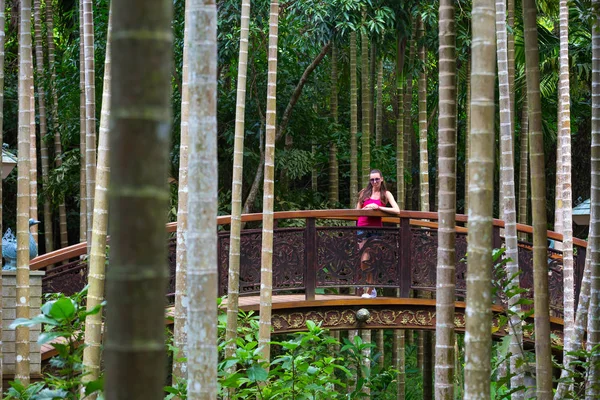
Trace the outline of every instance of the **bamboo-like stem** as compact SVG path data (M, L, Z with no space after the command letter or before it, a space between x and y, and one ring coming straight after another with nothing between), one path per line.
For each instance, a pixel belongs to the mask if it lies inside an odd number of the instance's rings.
M366 32L362 31L361 34L361 77L362 117L362 163L361 184L362 188L367 186L370 173L370 135L371 128L370 125L371 102L370 85L369 60L369 40ZM365 14L363 11L363 19L365 18Z
M329 147L329 203L333 206L339 203L339 181L337 140L331 140ZM337 48L336 43L332 41L331 50L331 94L330 103L331 115L334 122L336 125L338 122L338 87Z
M420 211L430 211L429 190L429 176L427 138L428 131L427 110L427 73L426 69L427 53L424 42L419 44L419 58L421 65L421 69L419 73L418 86L419 134L419 159L420 181ZM418 35L420 42L424 37L424 21L420 18L418 24Z
M95 83L94 31L93 8L93 4L92 0L83 0L84 40L85 74L86 119L86 187L87 235L88 249L91 243L92 236L94 197L96 166L96 124Z
M382 144L383 124L383 63L383 58L380 58L377 63L377 90L376 107L375 130L375 144L376 148L380 148Z
M16 318L30 318L29 256L29 237L30 187L29 183L30 175L30 136L31 122L30 118L31 108L31 86L29 81L32 69L31 50L31 0L22 0L20 7L19 44L19 87L18 94L19 102L18 125L18 152L17 203L17 262L16 285L16 296L18 300L16 306ZM16 356L15 367L15 379L20 380L23 385L28 385L30 380L30 348L29 327L20 326L16 328L15 351Z
M266 122L264 179L262 244L261 257L261 280L259 334L259 344L262 360L268 362L270 358L270 349L272 298L272 268L273 234L274 186L274 168L276 124L276 101L278 30L279 0L271 0L270 7L268 61L268 76Z
M350 190L350 202L349 207L352 208L356 207L358 190L358 156L357 141L358 125L357 74L356 70L357 68L357 36L355 30L350 33Z
M86 177L86 116L85 93L85 62L83 30L83 13L82 0L79 0L79 40L80 38L79 49L80 105L80 208L79 212L80 216L80 229L79 242L87 242L87 200Z
M411 108L412 110L413 90L414 61L416 50L416 34L417 36L416 20L413 20L411 27L411 36L409 42L409 55L406 76L406 90L404 94L404 155L405 169L412 177L412 145L413 125ZM406 195L405 209L412 209L413 205L412 198L413 187L409 188L406 184L405 196ZM409 338L412 338L412 335L408 334Z
M5 0L0 0L0 143L3 143L3 129L4 117L3 113L4 97L4 72L5 50L5 41L6 37L5 32ZM0 180L0 232L3 232L2 205L2 183ZM0 393L3 393L3 357L0 357ZM0 302L0 321L3 316L3 306ZM0 272L0 291L3 286L2 275ZM0 337L3 337L3 328L0 324ZM0 255L2 250L2 244L0 240ZM0 162L0 166L2 166L1 160Z

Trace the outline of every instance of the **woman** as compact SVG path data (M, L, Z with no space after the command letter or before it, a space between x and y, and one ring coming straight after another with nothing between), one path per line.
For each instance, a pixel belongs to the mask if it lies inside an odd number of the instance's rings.
M378 210L393 214L399 213L399 207L394 198L391 192L387 191L385 183L381 171L374 169L370 173L370 178L367 187L360 191L358 197L357 209L370 210ZM383 227L382 218L377 216L360 216L357 222L357 226L362 227ZM367 238L374 236L377 233L358 230L359 242L359 250L363 247ZM361 268L363 271L371 269L366 262L370 259L368 251L364 251L361 257ZM370 298L375 298L377 295L375 288L367 287L361 297ZM373 271L367 271L367 283L373 283Z

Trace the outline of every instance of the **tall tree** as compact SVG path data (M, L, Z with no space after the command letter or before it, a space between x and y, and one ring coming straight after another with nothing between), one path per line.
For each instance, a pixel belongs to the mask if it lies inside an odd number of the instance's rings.
M397 400L404 400L405 398L406 375L405 364L405 331L403 330L397 329L393 331L395 337L392 355L393 365L398 371L397 380Z
M50 88L53 101L51 109L52 123L52 132L54 136L54 147L55 165L58 169L62 164L62 151L61 136L59 128L58 113L58 96L56 86L56 72L54 48L55 48L54 37L54 27L53 0L45 1L46 9L46 22L47 42L48 56L50 75ZM68 247L68 242L66 208L64 198L59 200L59 227L61 247Z
M376 107L375 130L375 145L378 149L382 144L383 124L383 79L383 58L380 58L377 63L377 88Z
M495 102L495 49L494 0L474 0L472 11L472 68L471 72L472 88L470 105L472 114L470 138L471 154L469 169L468 250L466 325L465 344L465 398L481 399L490 397L491 354L491 286L492 252L493 172L494 159L493 155Z
M404 77L404 56L406 43L406 39L399 36L397 42L396 73L396 95L398 104L397 108L396 129L396 164L397 200L400 210L404 209L405 201L405 182L404 175L405 171L404 148L404 99L403 95Z
M420 17L418 23L419 50L420 70L418 84L418 99L419 121L419 147L420 193L420 211L430 211L429 190L428 144L427 141L428 123L427 118L427 53L424 41L424 21Z
M356 46L357 36L355 31L351 31L350 34L350 117L350 186L350 208L354 208L357 204L358 184L358 156L357 143L358 121L357 71L357 44Z
M537 13L535 0L523 0L525 50L529 124L531 183L532 215L532 224L534 232L533 244L534 294L536 368L537 396L540 400L551 398L552 394L552 370L550 340L547 252L546 210L544 148L543 144L538 44L536 15Z
M235 353L237 329L239 287L240 259L240 243L242 196L245 112L247 77L248 45L250 10L250 0L242 0L240 31L240 43L238 65L238 75L236 101L236 113L233 168L232 189L232 204L230 234L229 263L227 315L226 336L227 344L225 356L230 358Z
M29 224L30 188L29 184L30 172L30 140L31 86L29 81L32 69L31 48L31 0L22 0L20 6L19 41L19 72L18 109L18 152L17 203L17 257L16 296L19 300L16 305L16 318L30 318L29 262ZM16 356L15 367L15 379L26 385L30 382L30 348L29 327L20 326L16 328L15 351Z
M276 120L276 94L277 72L278 24L279 4L278 0L271 0L270 7L269 30L268 63L268 75L266 121L265 157L263 199L263 217L261 263L260 319L259 336L259 345L263 361L270 361L270 351L272 296L272 268L273 234L274 186L274 171Z
M30 145L29 149L30 153L30 177L29 181L30 187L30 201L29 212L30 218L37 220L38 218L38 209L37 205L38 201L37 178L37 145L35 111L35 103L33 79L33 54L30 54L30 58L32 62L31 74L29 78L30 107ZM38 232L37 225L30 227L31 236L37 245L38 242Z
M5 33L5 0L0 0L0 110L3 110L4 100L4 71L5 49L5 42L6 38ZM2 212L3 205L2 198L2 181L0 181L0 232L3 232L2 225L3 225ZM3 387L2 383L3 379L3 357L0 355L0 393L3 393ZM0 143L3 143L3 124L4 122L3 113L0 113ZM3 306L0 302L0 319L3 315ZM0 272L0 290L2 290L2 275ZM0 338L3 334L3 327L0 325ZM0 240L0 253L1 255L2 245ZM0 161L1 159L1 150L0 152Z
M589 246L588 250L591 254L591 281L587 336L587 350L592 351L600 342L600 226L599 222L600 208L600 9L600 1L595 0L591 3L594 8L594 16L592 24L592 124L591 135L592 139L591 146L591 194L590 205L591 209ZM600 394L600 368L597 364L600 360L600 354L593 352L589 360L590 366L586 383L586 399L598 398Z
M105 277L108 205L107 187L110 181L109 156L110 151L109 144L110 131L109 126L111 107L111 38L112 22L109 10L109 18L103 80L103 94L99 132L97 170L94 204L94 210L91 247L89 260L88 281L88 292L86 302L86 308L89 312L102 303L105 297ZM102 335L102 313L86 315L83 360L84 375L82 377L82 382L90 382L96 380L100 376Z
M40 136L40 146L43 188L47 186L49 173L49 160L48 147L44 139L47 134L47 123L44 84L38 84L38 97ZM43 44L41 33L41 21L40 0L35 0L34 7L34 20L36 67L37 76L40 82L43 82L44 72L44 67ZM52 216L50 205L50 199L46 196L43 206L44 224L44 240L46 253L52 251L54 247L53 242Z
M455 363L454 344L455 340L454 327L454 308L456 280L455 276L456 256L455 251L456 177L456 120L457 116L456 95L456 35L454 2L450 0L441 0L439 7L439 120L438 125L439 203L438 207L439 217L437 261L436 306L435 375L435 396L437 400L454 400L454 369Z
M528 191L528 161L529 155L528 148L529 142L528 138L529 134L528 121L529 121L528 114L528 109L527 92L523 93L523 101L521 109L521 122L520 141L519 188L519 209L518 222L522 224L527 224L528 214L527 202L529 197L527 195Z
M469 165L471 150L471 138L470 134L471 130L471 62L471 56L469 52L466 68L466 108L465 112L466 116L465 143L465 186L464 209L463 213L468 214L469 204L469 175L470 177Z
M500 110L500 164L502 200L501 215L505 222L504 232L507 262L505 268L511 284L515 289L519 287L518 249L514 169L513 134L512 89L510 85L510 75L508 57L508 46L506 18L506 0L496 0L496 31ZM520 298L519 294L509 297L509 305L511 312L511 319L509 335L511 336L510 348L511 356L510 364L512 373L511 384L512 389L523 386L522 350L522 322L520 318ZM512 399L523 399L523 392L517 392L512 395Z
M173 38L171 24L172 2L167 0L116 0L111 3L113 8L112 73L112 93L110 127L110 166L112 175L108 193L111 213L109 221L111 240L110 267L107 277L107 301L110 306L107 312L106 326L110 333L105 342L105 358L106 372L105 393L107 399L164 399L163 387L166 377L166 359L164 327L164 313L166 285L168 278L165 223L169 195L166 185L169 155L169 133L171 126L171 83ZM203 223L210 227L210 218Z
M87 200L86 177L86 163L85 159L86 149L86 116L85 93L85 62L83 30L83 13L82 0L79 0L79 37L80 41L79 45L80 99L80 211L80 233L79 242L87 242Z
M362 120L362 163L361 186L366 187L368 182L370 171L370 133L371 129L370 124L371 103L370 84L369 61L369 38L364 28L361 32L361 76ZM365 18L365 12L363 12L363 21Z
M217 308L216 304L218 280L217 267L217 228L216 223L218 199L214 184L217 167L217 10L215 0L189 0L190 18L188 47L190 64L189 68L190 113L189 118L190 130L189 182L190 194L189 198L188 257L188 296L189 300L188 315L188 396L189 400L210 399L217 399L217 328L215 322L217 318Z
M556 195L562 199L563 219L563 239L562 243L563 261L564 326L564 334L565 342L570 340L573 333L575 320L575 306L573 245L571 167L571 142L570 119L570 88L569 75L568 28L569 8L566 0L559 0L560 20L560 73L559 78L560 96L559 100L560 104L559 137L560 146L562 150L561 192ZM565 343L563 364L568 365L572 358L567 352L567 344Z
M88 247L91 243L92 231L92 225L96 168L96 125L95 82L94 32L93 5L93 0L83 0L84 38L85 74L86 115L86 186L87 236Z
M404 94L404 153L405 171L412 175L412 138L414 130L413 131L412 113L413 87L414 61L416 50L416 38L417 30L416 19L413 19L411 26L411 35L409 41L409 55L406 76L406 90ZM406 187L405 193L406 195L406 209L412 209L412 188ZM410 338L413 336L409 334L408 337Z
M190 7L190 1L186 0L184 28L183 58L182 69L180 138L179 157L178 196L176 246L176 269L175 292L174 322L173 337L174 344L177 349L177 353L174 357L173 366L173 380L185 379L187 375L185 362L187 342L187 306L188 302L187 291L187 246L186 238L188 227L188 200L189 182L188 178L189 152L189 49L189 41Z
M329 147L329 202L333 205L339 203L339 184L337 140L335 138L331 140ZM331 81L330 108L333 121L337 127L338 121L338 85L337 48L336 44L332 39L331 52ZM336 137L338 132L334 132Z

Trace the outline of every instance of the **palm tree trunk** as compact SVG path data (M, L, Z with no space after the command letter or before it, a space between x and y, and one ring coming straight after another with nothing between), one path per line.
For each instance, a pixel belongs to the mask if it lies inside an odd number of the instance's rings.
M409 51L408 66L406 76L406 90L404 94L404 153L405 169L411 177L411 184L413 183L412 178L412 142L413 130L412 113L413 87L414 59L416 51L416 20L413 20L411 27L411 37L409 43ZM406 209L413 209L412 195L413 187L409 188L407 183L405 192L406 194ZM409 333L408 337L413 337Z
M109 123L111 108L111 63L112 17L109 10L109 18L104 69L103 95L100 124L96 183L94 201L94 210L91 247L89 260L88 283L88 291L86 307L88 311L93 309L103 302L104 298L107 230L108 214L108 200L107 191L110 181L109 156L110 152L109 143L110 130ZM102 313L95 314L86 316L83 359L83 369L82 382L90 382L99 378L101 365L102 325Z
M370 170L370 121L371 105L370 84L369 61L369 44L367 34L363 31L361 34L361 86L362 108L362 167L361 186L365 188L369 180Z
M531 183L531 191L534 238L533 243L534 277L534 305L536 338L535 342L536 364L537 397L541 400L552 398L552 372L550 338L547 254L547 242L544 152L542 130L539 61L536 16L537 11L534 0L523 0L524 28L526 64L527 90L529 106Z
M29 87L31 110L29 115L30 117L30 178L29 182L30 186L30 204L29 217L38 220L38 201L37 178L37 142L36 131L35 108L33 65L33 54L30 48L30 58L32 62L31 74L29 78L30 84L30 89ZM30 227L31 234L37 245L38 242L38 230L37 225Z
M503 200L501 217L505 222L504 232L506 247L506 258L509 260L505 266L506 273L509 278L511 287L515 289L519 287L518 244L516 222L516 206L515 191L513 137L512 88L510 88L506 19L506 0L496 0L496 14L497 58L499 84L500 116L501 176ZM521 296L517 294L510 297L508 301L511 312L510 331L511 340L509 349L511 353L510 365L513 376L511 380L511 388L515 389L523 385L522 350L522 322L520 316L521 309L519 301ZM512 399L523 399L523 392L516 392L512 394Z
M575 319L574 263L573 256L572 199L571 176L571 143L570 120L570 93L568 47L568 7L567 0L560 0L559 4L560 10L560 97L561 109L559 125L559 130L562 153L562 184L560 196L563 208L563 239L562 243L563 251L564 318L564 335L565 339L563 365L568 366L573 358L566 351L568 341L573 334Z
M468 214L469 204L469 178L470 174L469 169L471 151L470 147L471 139L470 135L471 131L471 56L469 52L466 69L466 111L465 109L466 117L465 144L465 181L464 214Z
M394 331L394 335L393 356L392 354L394 368L398 370L397 381L397 400L404 400L405 398L406 371L405 370L405 330L396 329Z
M106 327L110 331L105 344L105 360L106 370L105 395L108 400L118 398L156 400L164 398L163 386L166 379L166 359L164 325L164 297L168 277L165 226L169 194L166 185L169 160L169 135L164 135L171 130L171 116L172 30L171 26L172 2L167 0L116 0L112 2L113 17L111 109L118 111L111 113L110 156L111 181L109 196L111 249L107 283L107 302L111 305L107 313ZM214 217L206 215L201 225L215 234ZM217 204L206 191L201 199L211 206ZM91 18L91 4L87 4L84 17ZM199 289L216 290L216 283L208 282L208 287ZM202 237L206 249L212 249L209 239ZM132 315L137 320L136 329L130 329ZM208 307L216 306L215 302L202 299ZM203 262L211 262L209 250ZM191 378L190 391L196 386ZM213 323L215 316L205 317ZM191 365L198 361L192 358Z
M528 190L528 160L529 156L528 147L528 137L529 133L528 122L528 107L527 94L523 93L523 103L521 109L522 114L521 119L520 146L520 164L519 169L520 173L519 182L519 212L518 221L522 224L527 224L528 214L527 202L528 198L527 194Z
M189 44L189 60L204 60L190 65L189 76L190 106L190 125L200 128L190 132L190 148L201 150L189 152L189 220L187 249L188 265L188 399L193 400L217 398L217 365L218 361L217 346L217 305L216 301L218 284L217 263L217 192L214 188L214 174L217 169L217 9L214 0L189 0L190 8ZM274 137L275 125L270 136ZM203 24L193 23L202 20Z
M240 47L239 51L236 112L232 189L232 203L230 237L227 314L226 337L228 344L225 351L225 358L233 357L236 347L237 328L239 288L240 258L240 242L243 174L243 160L244 138L246 92L247 80L247 69L250 5L250 0L242 0L242 7L240 27Z
M472 15L473 38L472 43L472 85L471 102L472 116L470 138L471 156L469 160L469 190L468 255L467 290L466 323L465 346L465 387L464 398L481 399L490 397L491 354L491 322L492 225L494 142L495 88L495 33L494 16L495 12L493 0L477 0L473 2Z
M371 347L365 346L362 351L363 361L362 367L362 371L371 371ZM370 345L372 342L371 334L371 330L367 329L360 330L360 335L364 344ZM370 398L370 387L364 384L362 391L366 396L366 398ZM368 372L368 373L370 377L370 372Z
M507 29L507 46L508 68L508 75L509 85L512 94L510 98L510 108L512 117L511 117L513 141L513 148L514 150L515 138L515 131L514 124L515 120L514 116L515 110L515 98L514 94L515 82L515 51L514 30L515 26L514 22L515 8L515 0L507 0L507 21L509 29Z
M376 331L376 333L377 349L380 355L378 361L379 366L382 370L384 367L385 356L384 341L384 329L380 329Z
M404 209L405 205L405 181L404 176L405 172L404 147L404 107L403 103L404 99L403 95L404 73L404 59L406 39L399 36L397 41L396 76L396 92L398 105L397 107L396 130L397 135L396 140L396 158L397 194L396 198L400 209Z
M5 47L6 36L5 35L5 7L6 5L4 0L0 0L0 110L2 110L4 103L4 81ZM0 180L0 232L3 232L2 205L2 183ZM3 393L3 357L0 357L0 393ZM4 123L3 113L0 113L0 143L3 143L3 121ZM3 337L3 327L0 325L0 337ZM2 275L0 272L0 291L2 288ZM0 303L0 316L3 315L3 307ZM2 250L2 244L0 240L0 255Z
M588 250L591 254L591 283L588 321L587 346L589 352L600 343L600 314L599 310L600 300L600 227L598 218L600 214L600 92L600 17L596 7L592 27L592 106L591 179L591 200L590 233ZM598 363L600 356L599 352L594 352L588 361L590 366L586 383L586 399L599 398L600 373ZM593 1L592 6L599 6L598 1Z
M383 93L383 57L377 62L377 96L376 100L375 139L375 145L378 149L382 144L383 120L383 98L382 100Z
M356 207L358 190L358 156L357 143L358 121L357 78L357 44L356 46L357 37L356 32L352 31L350 34L350 126L350 199L350 208Z
M174 355L172 374L174 381L186 378L186 362L181 360L186 360L187 334L187 306L188 302L187 291L187 252L186 237L188 229L188 195L189 185L188 181L189 149L189 114L190 110L189 95L189 44L190 4L190 0L186 0L184 30L184 38L182 70L181 101L180 142L180 157L178 181L178 199L176 244L176 277L173 340L178 353Z
M79 242L86 242L87 238L87 206L86 175L86 163L85 159L86 147L86 130L85 126L86 120L85 91L85 61L84 50L83 27L83 15L82 0L79 0L79 22L80 29L79 60L80 82L80 211L80 229Z
M48 147L44 139L47 134L47 124L45 100L45 93L43 84L38 84L38 91L39 116L40 132L40 146L42 174L42 181L43 187L47 187L49 172L49 162ZM42 80L44 75L44 62L41 29L40 0L36 0L34 8L34 25L36 53L36 68L38 79ZM54 248L53 241L52 217L49 199L45 198L43 206L44 224L44 234L45 252L51 252Z
M88 245L91 243L95 180L96 170L96 117L95 112L96 108L95 99L95 70L94 47L94 33L93 4L92 0L83 0L84 22L83 28L84 32L85 77L86 111L86 180L87 202L86 206L87 214L87 239Z
M259 346L263 360L268 362L270 358L270 351L272 292L272 267L273 233L274 185L274 170L276 122L276 94L277 70L278 22L279 4L278 0L271 0L270 7L268 65L268 77L266 123L265 158L263 200L263 223L261 261L260 321L259 336Z
M59 168L62 164L62 152L61 137L58 120L58 97L55 83L56 81L55 57L54 52L53 17L52 1L46 1L46 20L47 42L50 75L50 86L53 99L53 105L51 109L52 121L52 128L54 136L54 144L55 166ZM59 202L59 227L61 247L68 247L68 237L66 211L64 199Z
M339 179L338 175L337 146L337 142L335 139L331 141L329 148L329 201L331 205L339 204ZM331 53L331 92L330 105L332 118L336 125L338 122L338 101L337 56L337 45L332 40Z
M435 398L439 400L454 400L454 367L455 363L454 344L455 340L454 327L454 308L456 280L455 276L456 256L455 252L456 176L456 121L457 117L456 52L455 12L453 0L441 0L439 7L439 113L438 131L439 195L439 215L437 265L435 367Z
M31 123L30 119L31 107L31 86L29 81L32 69L31 50L31 0L22 0L20 7L19 44L19 85L18 96L19 100L18 127L18 154L17 203L17 253L16 298L20 299L16 305L16 318L30 318L29 260L29 236L30 188L29 184L30 174L30 135ZM30 378L30 351L29 328L21 326L16 328L15 351L16 355L15 370L15 379L20 380L23 385L28 385Z
M419 57L422 69L419 74L418 89L419 117L419 124L420 170L420 207L421 211L430 211L429 190L428 150L427 145L428 122L427 119L427 89L426 52L425 45L421 44L419 51ZM419 38L424 38L424 22L419 18L418 32Z

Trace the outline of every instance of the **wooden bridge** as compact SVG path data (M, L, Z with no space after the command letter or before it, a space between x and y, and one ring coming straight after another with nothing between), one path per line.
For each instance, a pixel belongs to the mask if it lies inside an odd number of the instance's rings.
M435 300L409 298L413 292L435 292L437 257L437 213L401 211L398 217L392 217L379 211L346 210L275 212L273 263L273 308L272 321L275 334L303 330L306 320L322 321L324 327L332 329L435 329ZM43 291L70 294L83 289L87 278L87 263L79 257L87 253L86 243L82 243L37 257L31 263L31 270L45 269L52 265L43 281ZM241 232L240 310L259 310L261 231L259 226L263 214L249 214L241 217L247 228ZM553 337L556 345L562 345L562 306L563 298L562 251L548 248L548 268ZM467 247L466 215L457 215L456 254L456 326L459 331L465 328L466 263L465 258ZM218 252L219 296L227 293L229 253L229 216L218 217ZM519 241L520 286L528 290L524 297L533 298L533 260L531 242ZM385 227L375 229L359 229L370 233L363 246L358 246L356 220L359 215L375 215L384 217ZM167 294L167 304L173 304L175 281L176 222L167 225L171 277ZM587 243L575 238L575 270L577 299L582 278ZM375 300L341 294L350 287L375 286L380 294ZM496 324L495 337L506 334L506 327L497 326L497 315L504 313L505 297L499 292L493 308ZM493 246L498 249L504 245L500 232L504 225L502 220L494 220ZM356 320L356 310L367 307L371 316L364 324ZM532 235L531 226L517 225L520 236ZM549 231L548 239L562 242L562 235ZM366 252L368 261L360 262ZM43 357L51 356L49 350Z

